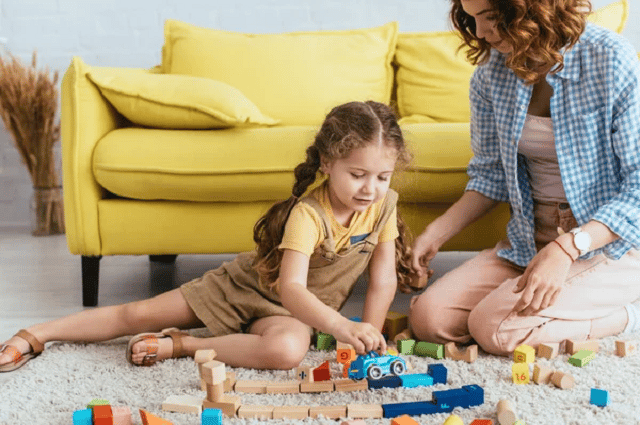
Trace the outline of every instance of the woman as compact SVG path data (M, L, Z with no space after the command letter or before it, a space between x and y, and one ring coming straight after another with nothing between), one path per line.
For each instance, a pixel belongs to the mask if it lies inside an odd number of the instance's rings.
M640 147L640 73L637 55L629 43L616 34L584 21L590 9L589 0L452 0L451 20L469 48L468 58L478 66L471 80L471 142L474 155L468 167L469 181L463 196L446 212L427 226L415 242L411 265L421 275L444 242L501 202L509 202L512 213L507 229L508 239L485 251L442 277L411 302L410 325L418 338L439 343L476 341L486 352L507 356L519 345L599 338L640 329Z

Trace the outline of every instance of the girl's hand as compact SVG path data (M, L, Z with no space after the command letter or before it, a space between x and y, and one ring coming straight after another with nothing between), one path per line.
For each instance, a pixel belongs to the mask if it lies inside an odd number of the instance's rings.
M520 300L515 304L514 309L520 316L527 316L535 314L553 305L557 298L567 277L570 267L573 261L556 243L548 243L532 260L519 280L514 290L515 293L523 292Z
M377 328L370 324L365 322L358 322L344 319L346 320L340 323L331 333L338 341L352 345L358 354L365 354L373 350L379 350L381 354L386 352L387 346L385 339Z

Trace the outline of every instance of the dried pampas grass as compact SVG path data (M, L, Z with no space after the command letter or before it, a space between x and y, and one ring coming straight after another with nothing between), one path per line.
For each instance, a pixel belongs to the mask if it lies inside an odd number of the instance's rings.
M60 233L64 232L63 210L60 181L56 171L53 147L60 140L60 124L56 117L58 104L58 73L54 71L52 79L48 68L39 71L36 66L37 54L33 52L31 67L24 66L19 59L9 53L7 58L0 56L0 116L11 135L22 160L29 172L35 192L33 205L35 217L33 235L40 235Z

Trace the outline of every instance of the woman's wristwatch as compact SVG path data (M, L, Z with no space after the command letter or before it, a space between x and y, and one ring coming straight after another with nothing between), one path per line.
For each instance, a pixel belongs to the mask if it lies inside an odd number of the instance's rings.
M592 239L590 235L579 227L570 230L570 233L573 234L573 243L580 253L580 257L586 254L591 250Z

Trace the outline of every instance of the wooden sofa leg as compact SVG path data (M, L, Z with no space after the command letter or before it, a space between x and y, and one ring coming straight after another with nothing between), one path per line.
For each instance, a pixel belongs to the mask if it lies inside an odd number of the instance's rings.
M101 256L82 256L82 284L83 306L90 307L96 306L98 302L99 269L99 265Z
M169 264L174 263L177 257L177 255L149 255L149 258L151 262L153 262L165 264Z

